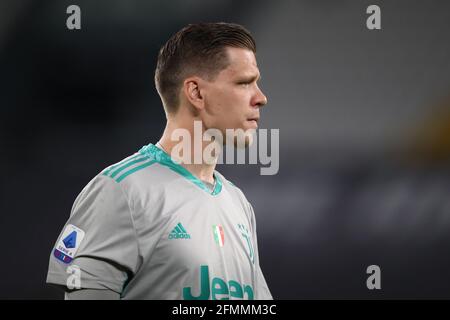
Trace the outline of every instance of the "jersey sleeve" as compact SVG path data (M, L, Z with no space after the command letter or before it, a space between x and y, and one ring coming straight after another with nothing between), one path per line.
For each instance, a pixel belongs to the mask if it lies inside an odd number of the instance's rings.
M132 214L128 200L120 184L106 176L98 175L86 186L74 202L70 216L51 253L47 278L47 283L66 286L70 289L106 289L121 293L125 285L137 271L139 262L139 247Z
M255 279L255 283L254 298L256 300L272 300L273 298L266 281L261 268L259 258L259 253L257 240L256 225L256 220L253 208L251 204L247 202L249 208L250 214L251 229L252 235L252 240L254 245L255 263L254 275Z

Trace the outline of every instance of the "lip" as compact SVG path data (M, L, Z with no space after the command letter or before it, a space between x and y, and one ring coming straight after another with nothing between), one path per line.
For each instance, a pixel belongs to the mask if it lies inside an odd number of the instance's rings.
M258 125L259 118L255 117L256 118L251 118L247 119L247 122L251 123L255 128L259 126Z

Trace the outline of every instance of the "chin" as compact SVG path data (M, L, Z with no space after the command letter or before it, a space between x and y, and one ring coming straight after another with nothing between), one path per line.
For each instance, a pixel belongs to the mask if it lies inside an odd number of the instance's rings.
M243 133L237 134L239 135L234 136L234 147L238 149L244 149L249 147L253 144L254 138L254 134L255 130L251 129L253 130L247 130Z
M232 144L235 148L240 149L244 149L250 147L253 143L256 133L256 128L251 127L244 125L242 126L236 127L231 130L233 134L229 135L226 131L231 128L228 128L222 131L223 137L224 137L223 142L224 147L228 143Z

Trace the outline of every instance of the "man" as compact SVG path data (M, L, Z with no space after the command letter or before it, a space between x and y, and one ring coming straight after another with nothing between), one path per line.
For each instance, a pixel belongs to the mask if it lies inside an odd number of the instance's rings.
M145 146L133 155L103 170L85 187L75 201L70 217L51 254L47 282L67 287L65 299L273 299L259 265L255 218L253 209L241 191L216 171L214 161L194 161L196 149L183 150L183 162L174 151L179 141L172 139L180 129L189 132L194 147L194 121L200 121L202 133L212 128L224 134L227 129L256 129L259 116L259 109L268 102L256 83L260 77L255 57L255 43L249 32L240 25L224 23L202 23L187 26L172 36L159 52L155 78L155 82L166 112L167 124L159 143ZM209 145L201 142L201 152ZM246 145L251 142L246 135Z

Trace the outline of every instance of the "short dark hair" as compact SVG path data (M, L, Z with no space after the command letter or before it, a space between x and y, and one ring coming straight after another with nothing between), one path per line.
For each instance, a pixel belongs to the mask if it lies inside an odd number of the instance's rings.
M190 24L171 36L169 40L163 45L159 51L155 73L155 84L163 102L164 107L168 113L173 113L177 111L179 104L179 93L182 82L185 78L194 74L204 77L209 80L213 80L218 73L229 65L229 60L226 51L226 47L232 47L248 49L256 53L256 45L254 40L249 31L239 24L220 22L218 23L206 23Z

